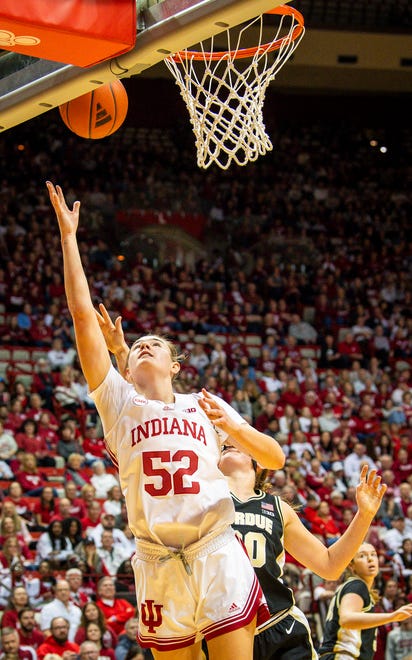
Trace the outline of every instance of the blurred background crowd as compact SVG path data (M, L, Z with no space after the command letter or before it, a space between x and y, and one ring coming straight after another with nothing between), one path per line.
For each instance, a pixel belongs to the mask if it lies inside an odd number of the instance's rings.
M192 135L182 126L147 131L130 127L99 144L72 137L60 123L43 117L3 135L0 145L0 325L0 604L5 638L35 649L39 660L50 654L87 652L87 640L97 644L99 656L130 660L140 652L133 644L136 614L130 557L134 549L118 478L105 450L101 424L80 371L63 287L60 243L45 191L45 179L61 184L69 201L82 199L81 252L96 305L102 301L114 316L121 315L128 340L148 331L164 333L178 343L184 360L176 388L184 393L205 387L226 400L257 428L280 441L286 456L285 469L271 473L269 487L297 508L304 524L328 546L340 536L356 512L356 486L362 463L377 467L389 489L368 538L380 552L380 608L391 611L412 598L412 332L411 299L412 258L410 229L412 132L398 124L379 128L336 120L291 124L286 120L273 127L274 153L245 168L202 173L194 169ZM285 575L300 606L311 619L315 641L321 633L328 603L338 583L325 583L287 557ZM390 625L379 628L378 660L383 658ZM65 630L60 615L70 616L70 628Z

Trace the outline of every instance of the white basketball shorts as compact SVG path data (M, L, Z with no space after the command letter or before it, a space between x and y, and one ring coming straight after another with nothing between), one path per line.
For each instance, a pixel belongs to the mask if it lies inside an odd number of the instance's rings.
M163 652L191 645L203 638L207 640L245 626L258 614L259 622L266 619L269 614L260 586L245 550L231 527L213 538L201 540L179 552L173 549L143 541L137 541L137 549L132 561L135 577L139 623L138 642L143 647L150 647Z

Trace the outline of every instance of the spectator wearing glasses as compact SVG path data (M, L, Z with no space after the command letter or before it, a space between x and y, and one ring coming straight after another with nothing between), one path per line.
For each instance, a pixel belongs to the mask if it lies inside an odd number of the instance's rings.
M44 660L45 656L50 653L55 654L67 660L75 660L80 648L79 646L68 638L69 634L70 624L69 620L61 616L56 616L51 619L50 625L49 634L43 644L40 645L37 651L38 660Z

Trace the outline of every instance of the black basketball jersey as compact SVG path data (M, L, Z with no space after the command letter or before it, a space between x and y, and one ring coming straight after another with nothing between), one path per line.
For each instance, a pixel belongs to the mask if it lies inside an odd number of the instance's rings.
M339 623L339 608L343 596L348 593L356 593L362 598L363 602L362 612L374 612L374 603L369 592L367 585L364 581L356 577L352 577L347 580L337 590L330 603L326 619L323 638L318 654L334 652L339 658L339 652L341 653L360 660L369 660L373 657L376 645L376 628L361 630L349 629L341 627Z
M233 526L241 536L245 545L263 591L271 614L275 614L294 605L293 591L283 582L282 578L285 559L285 553L283 545L284 525L281 507L280 498L257 490L256 495L244 502L239 500L232 494L235 507L235 522Z

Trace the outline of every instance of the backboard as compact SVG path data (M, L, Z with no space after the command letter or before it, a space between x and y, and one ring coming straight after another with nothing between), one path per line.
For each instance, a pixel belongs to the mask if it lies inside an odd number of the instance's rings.
M126 54L89 68L83 68L34 58L4 51L0 52L0 131L4 131L60 105L114 79L136 75L158 63L167 55L197 43L230 27L235 26L284 3L284 0L166 0L154 2L150 0L138 0L137 36L135 48Z

